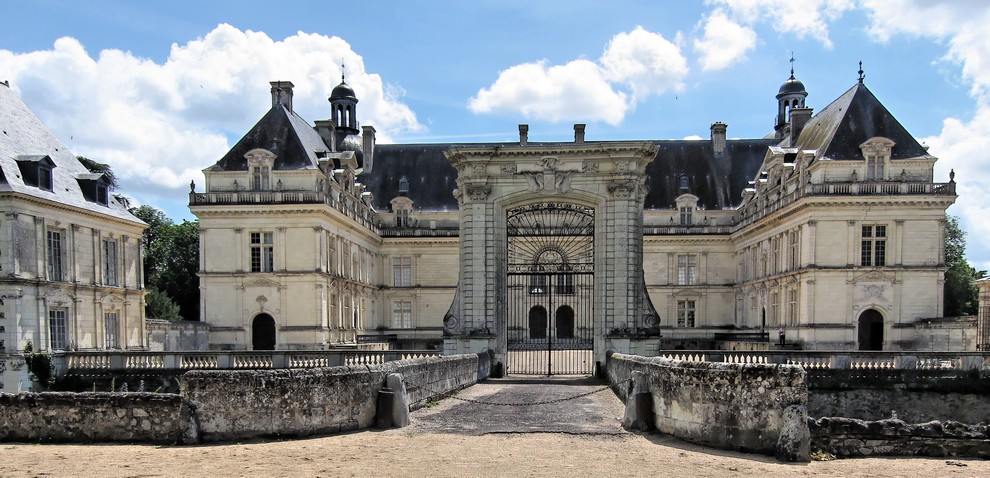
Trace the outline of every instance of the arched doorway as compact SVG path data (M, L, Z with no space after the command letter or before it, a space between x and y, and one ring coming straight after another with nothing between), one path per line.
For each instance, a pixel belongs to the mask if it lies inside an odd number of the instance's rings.
M506 372L512 374L591 374L594 370L594 229L595 209L571 203L551 202L527 205L506 211L506 345L507 351Z
M883 316L880 312L874 309L870 309L863 312L860 316L858 322L858 336L859 350L883 350L884 332Z
M547 339L548 321L548 315L546 309L541 306L533 306L529 312L529 339Z
M252 324L252 350L275 350L276 340L275 321L269 314L263 313L254 318Z
M571 339L575 338L574 329L574 311L569 305L563 305L557 309L555 314L556 330L556 337L559 339Z

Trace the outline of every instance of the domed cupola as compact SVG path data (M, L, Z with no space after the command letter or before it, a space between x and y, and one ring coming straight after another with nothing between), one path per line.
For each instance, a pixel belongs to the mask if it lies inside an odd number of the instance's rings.
M346 82L343 73L341 79L341 83L332 90L329 100L331 107L331 120L338 132L344 130L349 134L359 134L359 127L356 116L356 106L358 100L353 89Z
M789 113L792 108L804 108L806 99L808 95L804 83L795 78L793 64L794 60L793 55L790 60L791 64L791 72L790 76L781 86L776 97L778 104L778 111L775 126L775 131L778 138L782 137L784 126L789 122Z
M332 90L329 100L331 107L331 121L334 126L334 136L337 151L351 151L355 152L359 164L363 164L363 142L360 132L360 127L357 120L356 107L358 100L353 89L346 82L342 73L341 83Z

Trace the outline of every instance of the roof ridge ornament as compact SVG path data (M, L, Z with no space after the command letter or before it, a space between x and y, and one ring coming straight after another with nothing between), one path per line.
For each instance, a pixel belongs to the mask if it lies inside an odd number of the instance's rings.
M789 62L791 63L790 70L790 79L793 80L795 79L794 70L794 64L795 60L794 53L792 50L791 55Z
M859 65L858 76L859 74L858 81L861 85L862 84L864 83L864 79L865 77L864 72L862 66L862 61L859 61Z

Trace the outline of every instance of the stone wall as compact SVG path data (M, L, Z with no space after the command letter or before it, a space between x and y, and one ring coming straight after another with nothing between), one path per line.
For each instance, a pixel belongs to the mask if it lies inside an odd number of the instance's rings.
M146 324L148 335L148 351L197 351L208 350L209 324L201 322L185 321L172 322L163 320L147 319Z
M390 372L402 373L407 384L411 403L415 408L430 399L476 383L479 378L479 354L470 354L390 362L377 367L356 366L295 370L225 371L196 371L185 374L181 379L181 394L192 403L195 409L202 441L224 441L258 437L291 436L306 436L367 428L374 424L378 392Z
M0 394L0 441L56 442L147 442L168 444L177 443L195 443L197 438L196 422L190 408L181 396L173 394L137 393L80 393L50 392L39 393Z
M822 418L808 421L812 437L812 448L830 452L840 457L891 456L957 456L990 458L990 435L987 424L969 425L954 422L943 422L935 421L917 424L909 424L899 420L864 421L846 418Z
M645 374L653 401L654 425L658 431L689 441L717 448L776 455L780 453L782 433L791 436L792 430L785 433L785 429L797 427L798 436L803 436L806 451L808 435L804 409L807 399L807 388L804 370L797 366L781 365L709 363L705 362L692 363L655 357L651 358L619 354L609 354L606 366L608 378L620 396L624 398L631 392L627 381L635 370ZM789 409L801 412L797 418L787 419L792 413L784 413Z
M852 390L810 390L808 400L808 414L813 417L843 417L862 420L882 420L896 417L909 423L922 423L934 420L950 420L965 423L990 423L990 401L987 396L973 393L946 393L895 388L883 389L861 388Z
M378 394L390 373L401 373L405 381L412 409L487 378L491 368L490 353L423 358L390 362L379 365L300 369L220 371L192 371L180 376L180 394L156 393L77 393L61 392L0 394L0 441L24 441L198 443L265 437L305 436L366 428L375 424Z

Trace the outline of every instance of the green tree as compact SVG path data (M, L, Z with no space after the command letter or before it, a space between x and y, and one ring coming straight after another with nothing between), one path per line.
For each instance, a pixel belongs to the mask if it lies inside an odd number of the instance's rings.
M199 269L198 255L199 243L198 221L185 220L180 224L176 224L161 211L151 206L144 205L130 209L131 213L149 225L143 235L144 245L144 276L147 289L163 294L178 306L181 317L187 320L199 320L199 283L197 273ZM151 317L168 311L160 310L152 311L149 298L147 315ZM162 305L162 301L158 301L155 306Z
M102 163L82 156L77 156L77 160L81 163L92 173L102 173L109 189L112 190L117 189L119 185L118 180L109 164Z
M959 226L958 218L946 214L945 245L945 260L946 270L944 278L944 306L943 315L947 317L976 314L978 303L978 290L973 281L985 275L987 271L978 271L970 265L965 258L966 234Z
M146 298L146 316L151 319L156 319L172 321L177 321L182 319L179 306L166 294L156 289L149 288Z

